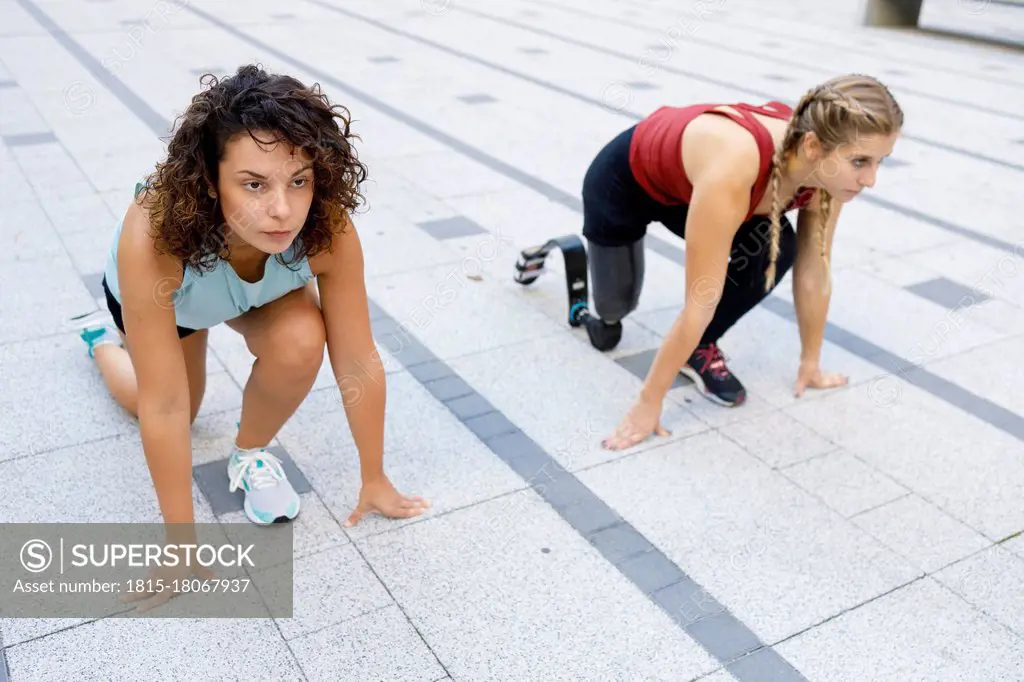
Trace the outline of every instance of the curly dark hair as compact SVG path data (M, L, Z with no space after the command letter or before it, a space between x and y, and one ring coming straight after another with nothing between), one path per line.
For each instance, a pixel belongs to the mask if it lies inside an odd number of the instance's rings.
M316 83L310 88L291 76L271 74L256 65L243 65L233 75L219 80L210 73L201 79L211 87L195 95L186 111L175 121L181 123L169 141L166 157L147 179L147 191L139 198L149 211L157 249L200 271L211 269L226 249L225 221L218 201L208 191L217 186L218 164L230 139L245 132L261 145L283 141L305 151L313 158L314 196L309 213L293 248L296 261L329 249L334 233L344 228L345 213L356 209L363 199L358 187L367 177L367 169L359 160L351 141L359 137L350 132L350 111L341 105L332 105ZM270 141L257 136L259 130L275 135Z

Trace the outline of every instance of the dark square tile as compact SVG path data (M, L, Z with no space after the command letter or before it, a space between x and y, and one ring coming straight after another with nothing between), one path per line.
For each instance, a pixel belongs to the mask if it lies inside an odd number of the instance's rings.
M652 598L657 603L680 625L684 627L700 619L714 614L723 612L724 608L708 591L688 577L652 593Z
M626 82L625 85L632 89L639 90L653 90L661 88L656 84L645 81L632 81L630 82Z
M444 403L459 420L464 422L468 419L495 412L494 408L485 398L474 392L467 395L463 395L443 401Z
M378 335L375 330L374 337L377 343L386 350L388 354L396 360L408 370L419 364L435 362L437 358L432 352L416 339L411 337L404 331Z
M570 506L556 507L557 513L579 533L584 536L599 532L604 529L621 523L623 519L612 509L595 495L591 493L591 497L583 502Z
M645 379L657 352L657 349L652 349L627 356L620 357L616 359L616 363L623 367L641 379ZM687 386L692 382L678 373L671 387L672 388Z
M200 489L211 505L213 513L217 516L236 511L242 510L245 492L237 489L233 494L229 492L229 481L227 473L227 464L229 457L193 467L193 477ZM311 491L311 487L305 476L281 446L268 447L268 451L278 457L292 485L298 494L302 495Z
M27 133L6 135L0 136L8 147L30 146L34 145L54 143L58 141L52 132Z
M491 412L474 417L468 418L463 422L467 428L483 441L496 436L513 433L518 430L516 426L502 414L498 412Z
M550 479L555 470L551 457L535 442L520 430L485 438L485 443L490 450L526 481L531 484Z
M686 577L681 570L659 550L655 549L631 557L619 562L618 567L623 574L633 582L645 594L650 595L678 582Z
M725 667L736 680L756 679L774 682L803 682L807 679L787 661L780 656L774 649L766 647L731 662Z
M592 534L588 538L592 545L599 550L610 563L617 564L626 559L654 549L653 545L631 526L627 523L623 522Z
M460 377L452 373L435 380L427 381L422 384L436 399L443 402L470 395L475 394L475 391Z
M479 94L474 94L459 96L458 99L468 104L474 104L491 103L497 101L493 96L481 93Z
M710 654L723 661L732 661L761 647L763 645L753 633L730 613L722 612L696 621L685 627L686 631L707 650Z
M414 365L408 368L410 375L422 384L436 380L443 379L449 377L454 377L454 373L451 369L444 361L436 359Z
M950 309L956 309L984 303L991 298L980 291L966 286L944 277L939 277L934 279L907 286L906 290L934 303Z
M102 287L102 280L104 276L104 272L98 272L81 275L81 279L92 297L100 299L105 299L105 293Z
M487 231L477 223L463 216L434 220L417 223L419 227L436 239L441 240L457 238L487 233Z

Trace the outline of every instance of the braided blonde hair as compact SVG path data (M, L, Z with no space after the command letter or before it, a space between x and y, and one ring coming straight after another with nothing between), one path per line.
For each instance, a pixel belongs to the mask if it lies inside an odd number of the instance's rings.
M804 135L809 132L815 133L825 152L829 153L863 135L889 135L899 131L903 124L903 112L886 86L870 76L851 74L830 79L806 92L795 107L781 144L773 155L770 188L772 198L769 264L766 271L765 292L769 291L774 287L781 234L781 216L784 209L780 188L785 161L795 152ZM819 239L822 258L826 256L825 236L832 205L832 195L820 188L820 226Z

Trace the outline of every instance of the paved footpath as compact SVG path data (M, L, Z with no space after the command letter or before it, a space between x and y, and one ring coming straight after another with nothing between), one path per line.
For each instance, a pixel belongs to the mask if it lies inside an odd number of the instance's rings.
M410 523L370 518L347 532L341 525L357 499L357 457L329 368L275 443L303 492L304 512L295 524L294 615L283 619L9 619L0 621L0 680L594 680L883 682L1024 681L1024 243L1019 205L1024 166L1024 60L1018 50L858 25L859 3L631 0L298 0L293 3L210 0L4 0L0 7L0 239L0 522L152 522L160 520L135 424L108 398L68 319L93 307L110 231L205 71L222 75L251 60L314 82L352 112L370 174L368 210L356 217L365 245L375 331L388 368L387 463L397 486L432 500L430 513ZM852 377L847 389L792 397L800 343L787 283L722 341L731 365L752 395L740 410L716 408L681 378L665 406L670 436L619 454L602 451L598 441L623 415L682 300L684 244L656 225L647 240L647 282L619 349L603 355L567 325L560 257L549 259L555 273L523 288L511 279L518 250L553 236L580 231L580 181L592 156L612 136L664 102L795 99L820 80L848 71L872 73L888 82L907 113L906 131L873 190L846 208L835 246L834 288L823 365ZM196 515L205 522L246 523L223 473L252 357L232 331L212 331L207 398L194 430ZM1011 37L1023 34L1024 10L1014 3L928 0L928 21Z

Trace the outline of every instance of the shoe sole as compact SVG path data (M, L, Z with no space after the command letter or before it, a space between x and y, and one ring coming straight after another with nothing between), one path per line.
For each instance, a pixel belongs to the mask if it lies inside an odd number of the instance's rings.
M246 516L252 523L262 526L267 526L275 524L286 523L293 521L298 516L301 509L301 497L296 505L296 509L294 515L284 515L276 517L273 521L268 522L259 518L253 513L248 498L243 502L243 509Z
M717 396L708 390L700 375L693 369L689 367L680 368L680 374L685 376L693 382L697 388L700 394L711 402L724 407L737 407L741 405L745 402L745 396L741 396L736 402L729 402Z
M110 325L108 326L115 327L113 318L109 311L104 308L98 308L95 310L69 318L69 321L76 330L81 331L93 327Z

